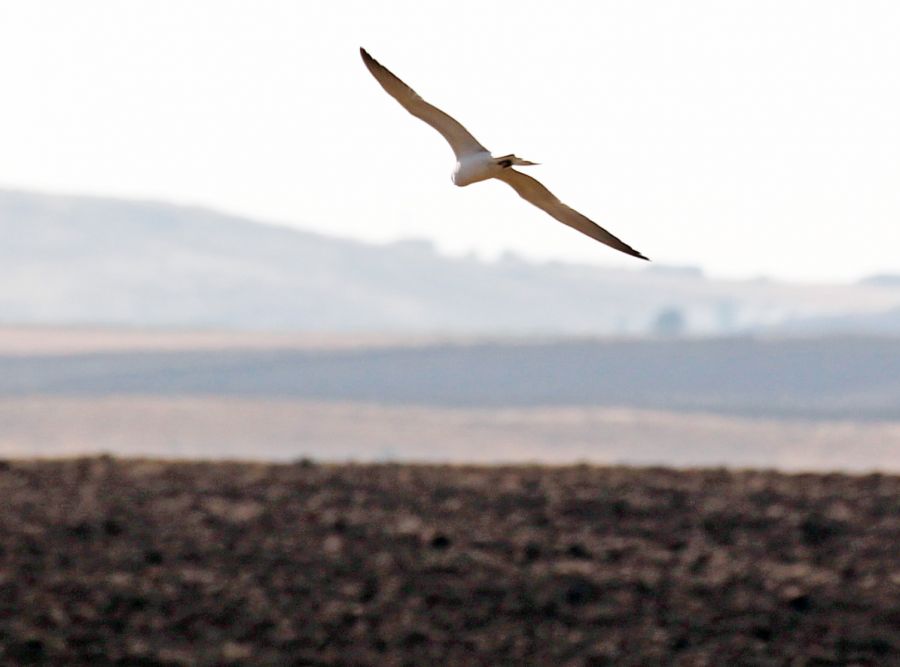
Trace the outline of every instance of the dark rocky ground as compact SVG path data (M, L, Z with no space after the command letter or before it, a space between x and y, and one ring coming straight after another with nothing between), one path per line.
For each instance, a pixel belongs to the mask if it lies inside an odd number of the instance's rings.
M608 468L492 468L170 463L103 459L0 463L0 664L107 665L608 665L900 665L900 477Z

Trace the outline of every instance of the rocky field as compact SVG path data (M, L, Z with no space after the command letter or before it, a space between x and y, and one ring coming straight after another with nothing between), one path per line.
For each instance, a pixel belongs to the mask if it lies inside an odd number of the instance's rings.
M900 477L576 467L489 468L388 465L185 463L99 458L72 461L0 461L0 664L105 665L877 665L900 664Z

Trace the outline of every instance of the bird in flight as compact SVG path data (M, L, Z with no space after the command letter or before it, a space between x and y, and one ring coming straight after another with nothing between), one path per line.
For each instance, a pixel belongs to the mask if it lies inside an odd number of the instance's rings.
M364 49L360 47L360 54L367 68L386 92L399 102L409 113L430 125L446 139L455 154L457 161L452 177L454 184L461 187L492 178L500 180L508 184L524 199L547 213L557 220L596 240L624 253L642 259L648 258L578 212L563 203L537 180L511 167L516 166L532 166L538 164L520 158L512 154L499 157L495 157L484 147L455 119L422 99L417 93L376 60Z

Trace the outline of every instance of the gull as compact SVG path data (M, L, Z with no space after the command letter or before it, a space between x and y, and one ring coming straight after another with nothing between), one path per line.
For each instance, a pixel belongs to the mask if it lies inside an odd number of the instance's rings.
M511 167L516 166L534 166L538 164L520 158L513 154L495 157L483 146L454 118L427 102L395 75L371 56L364 48L360 48L360 53L365 65L384 90L396 100L411 114L428 124L440 133L451 146L457 161L452 176L453 183L459 187L494 178L508 184L524 199L559 221L604 244L629 255L647 260L645 256L583 215L563 203L537 180Z

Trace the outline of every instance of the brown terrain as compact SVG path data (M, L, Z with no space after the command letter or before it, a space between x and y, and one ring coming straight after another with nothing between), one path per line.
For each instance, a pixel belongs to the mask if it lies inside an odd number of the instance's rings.
M900 565L900 476L792 475L770 472L569 467L481 467L227 463L183 463L105 458L48 461L0 461L0 656L1 664L110 665L900 665Z

